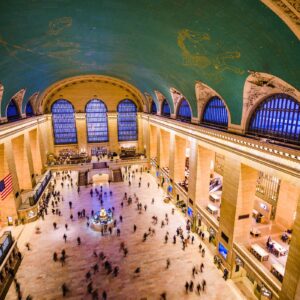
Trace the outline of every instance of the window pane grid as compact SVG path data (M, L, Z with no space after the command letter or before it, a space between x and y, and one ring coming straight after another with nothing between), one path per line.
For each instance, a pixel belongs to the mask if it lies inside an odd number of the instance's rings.
M207 103L204 110L202 121L202 123L222 127L227 127L228 125L228 113L225 105L221 99L217 97L212 97Z
M108 140L108 132L107 113L107 109L105 105L101 100L97 99L93 99L88 102L88 103L86 107L86 111L87 133L87 138L89 143L102 142L107 142Z
M118 140L121 141L134 141L138 139L137 132L137 108L135 104L130 100L126 99L126 100L121 101L118 106Z
M188 103L184 98L181 102L178 110L177 119L181 121L187 122L191 122L191 112L190 107Z
M77 143L77 134L75 122L74 111L72 104L66 100L60 99L55 102L52 106L52 117L54 136L55 144L64 144Z
M252 116L249 123L248 132L253 134L269 136L273 138L300 144L300 106L295 99L287 95L283 94L278 94L270 97L265 100L257 107Z

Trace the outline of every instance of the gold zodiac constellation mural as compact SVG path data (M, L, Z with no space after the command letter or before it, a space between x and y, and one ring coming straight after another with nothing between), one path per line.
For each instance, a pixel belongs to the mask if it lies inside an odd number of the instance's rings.
M63 31L65 29L72 26L72 18L70 17L60 17L62 18L55 19L50 21L48 27L48 34L51 35L57 35Z
M211 38L209 34L205 33L201 34L188 29L184 29L178 32L177 43L182 52L183 62L184 65L189 66L198 67L202 69L208 68L207 75L217 82L222 80L221 73L226 70L234 73L240 75L244 74L244 70L234 66L230 65L229 61L235 60L240 58L240 52L236 51L226 51L222 53L215 54L215 52L213 53L208 49L207 44L211 42Z

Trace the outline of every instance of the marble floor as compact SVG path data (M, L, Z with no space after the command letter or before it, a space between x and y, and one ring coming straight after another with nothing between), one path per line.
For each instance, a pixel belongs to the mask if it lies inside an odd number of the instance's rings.
M125 182L104 185L103 191L111 190L114 195L104 197L104 208L115 207L115 217L118 221L117 225L121 232L120 238L116 234L116 228L111 236L108 234L103 236L86 225L86 219L77 219L77 212L85 208L89 215L92 208L95 212L100 209L100 204L96 197L91 197L89 193L90 187L81 189L80 193L66 185L62 189L57 179L57 189L61 190L64 200L59 203L59 208L62 213L60 217L51 213L36 222L25 225L18 241L19 248L25 256L16 276L21 285L21 289L24 300L29 293L33 299L41 300L46 299L63 299L61 287L64 282L69 287L66 299L93 299L87 291L88 280L84 277L89 270L92 274L93 289L97 290L101 300L104 289L107 293L107 299L118 299L123 300L130 299L160 299L160 294L166 291L167 299L204 299L215 300L224 299L228 300L247 299L229 279L226 283L221 273L213 263L213 256L205 245L206 255L202 258L198 249L199 241L196 235L194 244L189 244L184 252L178 237L176 245L172 243L172 238L179 226L185 229L185 217L175 209L175 215L171 214L173 204L167 204L162 201L164 196L163 190L158 188L154 178L150 174L142 173L142 187L138 188L138 178L132 181L131 187ZM113 266L118 266L120 270L118 277L107 275L101 261L93 256L93 251L99 252L103 251ZM135 203L129 206L124 203L124 208L120 205L125 191L130 195L136 193L143 205L147 204L147 210L139 214ZM195 291L185 294L184 282L193 280L195 286L204 279L207 283L206 290L199 296ZM63 267L59 261L53 262L53 252L61 253L62 248L66 250L67 260ZM199 267L202 261L204 265L204 272L191 277L193 265ZM5 299L11 300L17 299L13 283ZM122 240L128 248L128 256L124 258L119 249ZM155 229L155 234L142 241L143 234L148 231L149 226ZM163 228L159 225L167 212L170 223ZM99 263L99 272L94 275L91 267ZM157 225L152 224L152 215L157 215L159 221ZM168 257L171 263L169 269L166 269L166 261ZM133 272L138 266L142 270L138 275ZM169 232L169 241L165 244L164 237ZM25 245L29 241L32 250L27 250ZM72 176L77 182L77 173L73 170ZM68 201L73 201L73 209L69 209ZM38 225L42 232L38 235L35 229ZM137 224L137 231L133 234L133 224ZM53 222L58 223L58 228L54 231ZM76 240L78 236L82 242L79 247ZM67 236L67 243L62 239L65 232ZM155 203L151 204L152 197L156 198ZM70 220L70 212L74 217L73 221ZM68 230L65 229L64 223L68 223ZM123 218L123 222L119 221L120 214ZM150 181L150 188L146 186ZM184 229L184 236L188 235Z

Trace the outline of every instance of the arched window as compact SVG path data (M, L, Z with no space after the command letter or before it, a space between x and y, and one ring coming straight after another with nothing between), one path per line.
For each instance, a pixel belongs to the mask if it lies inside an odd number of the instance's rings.
M52 118L53 124L54 138L55 144L70 144L77 143L77 135L76 126L75 122L74 109L71 103L64 99L58 99L52 106Z
M26 106L26 116L28 117L32 117L34 114L32 106L30 102L31 101L29 101Z
M182 99L179 105L177 116L177 120L183 121L186 122L191 122L191 110L189 104L186 99Z
M6 113L8 121L15 121L19 119L20 119L20 114L19 109L14 99L12 99L9 104L7 108L7 112Z
M118 113L118 140L121 141L134 141L138 139L137 130L137 108L134 102L130 100L127 99L120 102L117 109Z
M153 101L152 100L151 107L151 114L157 114L157 107L155 102Z
M163 116L170 117L170 107L166 99L164 99L162 105L162 111L161 113Z
M227 128L228 126L228 114L227 109L224 103L219 97L215 96L208 101L204 109L202 120L202 123L215 126Z
M87 135L87 139L89 143L103 142L107 142L108 140L108 134L107 113L107 109L105 104L100 100L96 99L92 99L87 103L86 108Z
M253 113L250 120L248 128L248 132L254 134L265 136L269 136L276 139L282 139L287 141L300 143L300 103L296 100L289 96L284 94L277 94L269 97L260 103Z

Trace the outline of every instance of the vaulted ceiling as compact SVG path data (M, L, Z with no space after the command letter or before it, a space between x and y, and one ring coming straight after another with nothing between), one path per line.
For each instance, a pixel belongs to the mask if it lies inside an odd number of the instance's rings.
M210 86L224 98L231 112L233 123L239 124L241 120L243 89L248 70L262 71L279 77L299 89L300 67L300 42L284 23L267 7L258 0L138 0L99 0L91 1L73 0L23 1L12 0L0 2L0 81L4 86L2 111L12 96L22 88L26 88L25 103L34 92L41 91L56 81L71 76L85 74L100 74L118 77L134 85L142 91L150 94L155 98L155 89L170 99L170 87L176 88L188 99L196 116L197 110L195 91L195 82L199 80Z

